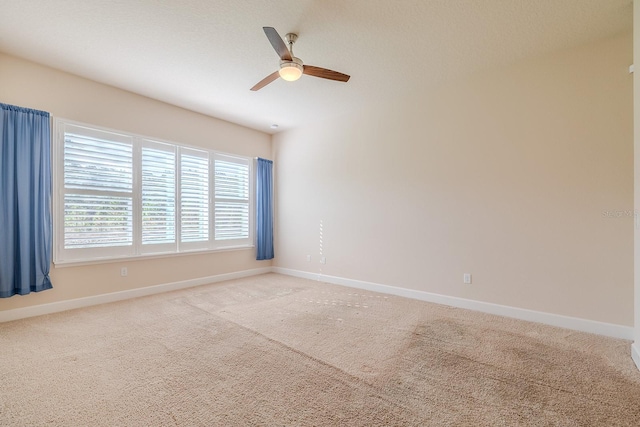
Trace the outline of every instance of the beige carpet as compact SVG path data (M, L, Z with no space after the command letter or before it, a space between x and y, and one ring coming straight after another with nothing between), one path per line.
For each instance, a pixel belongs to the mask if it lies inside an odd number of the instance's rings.
M629 356L629 342L290 277L271 274L62 313L0 324L0 426L449 426L640 426L640 376Z

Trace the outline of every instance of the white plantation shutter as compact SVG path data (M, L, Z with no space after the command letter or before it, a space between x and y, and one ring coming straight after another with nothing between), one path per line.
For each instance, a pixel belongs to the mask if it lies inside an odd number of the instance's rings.
M215 177L215 198L214 203L215 241L239 240L248 239L250 226L249 215L249 195L250 191L249 184L250 169L247 159L237 158L229 156L217 155L214 161Z
M209 160L207 152L182 148L180 158L180 187L181 209L181 242L185 243L194 242L205 242L209 240Z
M129 246L133 245L133 154L131 138L119 134L95 131L77 127L70 127L64 137L64 181L63 199L64 219L64 249L101 248Z
M153 245L153 248L144 248L144 252L175 249L176 235L176 161L175 146L145 141L142 148L141 163L142 217L142 231L141 236L143 245Z
M54 263L61 264L207 250L246 248L253 245L253 213L252 159L166 142L159 142L143 137L91 126L56 118L54 152Z

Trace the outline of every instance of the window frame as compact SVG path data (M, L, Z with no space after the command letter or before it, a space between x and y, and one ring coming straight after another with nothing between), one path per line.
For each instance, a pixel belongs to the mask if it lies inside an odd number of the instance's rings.
M116 261L121 259L154 258L199 253L239 250L255 247L255 159L237 154L231 154L196 146L168 141L60 118L54 118L52 149L53 201L53 264L61 266L91 264ZM69 192L65 187L64 163L65 135L71 128L77 132L78 128L90 134L108 133L123 138L130 138L133 152L133 187L132 194L133 216L133 245L127 246L65 249L65 194ZM174 157L174 242L159 244L142 244L143 217L142 212L142 149L155 147L162 149L173 149ZM248 235L247 239L225 240L215 240L215 160L221 158L246 164L248 168ZM206 153L208 160L208 240L200 242L181 242L182 233L181 224L181 153Z

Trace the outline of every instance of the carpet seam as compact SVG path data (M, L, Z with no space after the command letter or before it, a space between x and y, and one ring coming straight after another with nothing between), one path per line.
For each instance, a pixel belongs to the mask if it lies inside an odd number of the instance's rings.
M423 419L424 420L419 423L414 426L420 426L422 422L428 421L428 419L424 419L423 415L416 413L412 409L392 400L388 396L380 394L380 389L353 375L337 367L290 346L282 342L267 336L255 330L240 324L234 321L215 313L210 312L187 301L184 302L192 307L200 310L210 315L222 320L233 324L251 333L256 336L262 337L268 341L274 343L291 351L301 356L333 370L339 372L358 383L374 389L378 397L382 400L406 411L418 418ZM343 379L338 380L344 384Z

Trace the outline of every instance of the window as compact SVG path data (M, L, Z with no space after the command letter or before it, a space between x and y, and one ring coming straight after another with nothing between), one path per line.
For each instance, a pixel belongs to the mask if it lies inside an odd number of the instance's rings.
M55 187L57 191L54 209L55 242L54 262L61 263L206 250L246 247L253 245L251 212L253 208L251 201L252 163L251 159L142 138L138 136L91 127L57 119L56 124L55 163Z
M215 240L228 241L248 239L249 234L249 165L224 156L219 155L214 159L215 177Z
M142 220L141 234L142 252L176 251L176 147L172 145L143 141L141 165L141 186Z
M64 139L63 180L63 199L62 208L64 216L63 231L63 247L70 252L76 252L80 249L90 248L99 258L119 253L130 255L133 243L133 147L131 138L120 134L91 131L75 126L69 126Z
M181 242L186 243L207 242L209 237L209 157L207 152L191 150L187 151L183 150L180 157L180 170L181 182L180 186L181 198Z

